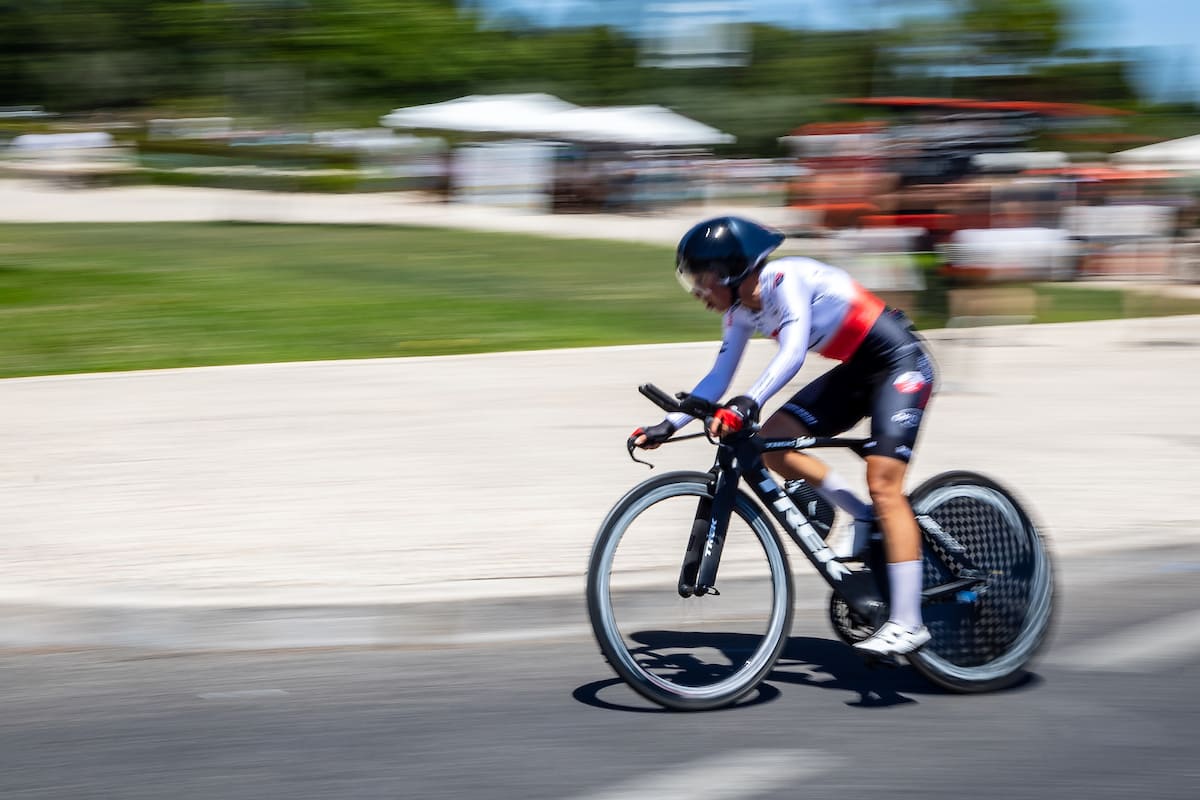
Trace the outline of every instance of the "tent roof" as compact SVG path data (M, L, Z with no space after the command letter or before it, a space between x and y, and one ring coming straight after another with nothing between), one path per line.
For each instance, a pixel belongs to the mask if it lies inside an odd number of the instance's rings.
M383 125L396 128L523 134L543 133L542 122L557 113L578 107L549 94L532 93L527 94L472 95L438 103L395 109L380 120Z
M1112 160L1123 164L1200 167L1200 134L1152 144L1121 151L1112 155Z
M658 105L602 107L580 107L546 94L518 94L485 96L474 95L440 103L397 109L382 118L382 124L398 128L444 130L483 133L496 133L573 141L648 146L678 146L715 144L733 142L734 137Z
M571 140L654 146L675 146L720 144L735 141L731 135L657 105L592 108L581 107L555 114L549 123L555 135Z

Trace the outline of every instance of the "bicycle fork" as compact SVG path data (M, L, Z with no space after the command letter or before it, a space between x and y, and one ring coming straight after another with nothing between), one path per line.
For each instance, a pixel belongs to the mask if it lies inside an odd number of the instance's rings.
M681 597L700 596L719 593L715 586L717 572L736 495L736 480L727 470L715 468L712 481L713 496L699 498L678 582L678 592Z

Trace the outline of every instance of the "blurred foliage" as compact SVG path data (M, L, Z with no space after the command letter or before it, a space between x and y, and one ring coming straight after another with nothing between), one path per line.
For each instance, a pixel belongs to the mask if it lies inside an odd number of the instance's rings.
M61 113L119 110L123 115L227 115L271 125L325 124L369 125L393 107L444 100L471 93L545 91L579 104L659 103L736 135L738 153L776 154L778 137L807 122L844 117L852 111L825 103L829 98L878 94L958 95L1002 99L1069 100L1134 106L1136 99L1125 74L1130 65L1118 57L1058 52L1066 16L1057 0L961 0L955 14L910 19L892 28L831 33L752 26L749 59L743 66L714 69L665 69L639 66L638 41L610 28L543 29L486 27L468 5L444 0L125 0L0 0L0 105L41 105ZM963 64L984 69L956 75Z
M960 17L963 31L969 40L988 58L1011 60L1017 58L1048 56L1055 53L1065 20L1063 10L1054 0L966 0Z

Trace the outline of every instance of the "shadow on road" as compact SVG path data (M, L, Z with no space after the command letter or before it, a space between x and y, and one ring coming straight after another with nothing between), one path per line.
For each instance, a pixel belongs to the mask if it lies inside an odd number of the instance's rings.
M774 669L752 694L725 710L731 710L773 701L781 696L780 684L817 687L857 693L857 698L845 702L849 706L868 709L885 708L918 702L911 695L945 695L946 691L928 682L909 666L871 667L847 645L837 640L808 637L794 637L789 639ZM639 661L658 674L669 675L672 681L686 685L699 685L712 683L739 668L751 651L754 638L739 634L686 634L686 649L680 633L644 630L631 637L642 646L634 653ZM603 709L647 713L670 713L626 690L622 695L633 702L617 701L600 697L601 691L624 683L619 677L587 683L573 691L573 697L580 703ZM1006 691L1017 691L1037 685L1041 679L1030 673L1024 680Z

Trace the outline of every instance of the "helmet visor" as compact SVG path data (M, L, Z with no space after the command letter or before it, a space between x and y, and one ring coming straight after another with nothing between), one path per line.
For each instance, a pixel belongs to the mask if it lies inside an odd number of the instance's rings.
M676 277L682 287L690 294L698 296L708 292L700 286L700 274L684 268L686 266L682 263L677 266L676 273Z
M676 270L676 277L685 290L696 297L703 298L709 296L716 286L730 286L730 280L724 276L722 268L715 265L705 269L706 264L697 269L695 264L687 261L681 261Z
M676 273L679 280L690 292L704 284L712 287L714 278L717 285L730 285L746 273L745 259L740 257L694 258L681 257L677 261ZM704 276L711 276L707 281Z

